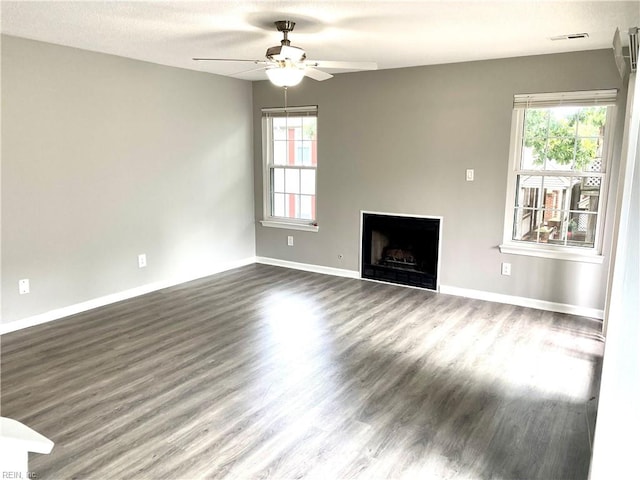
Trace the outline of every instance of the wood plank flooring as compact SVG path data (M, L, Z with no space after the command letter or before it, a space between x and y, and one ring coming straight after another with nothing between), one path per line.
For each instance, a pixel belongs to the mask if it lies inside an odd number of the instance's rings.
M52 439L56 444L51 455L32 455L29 468L41 479L182 479L405 478L438 479L587 479L603 345L596 320L438 294L432 292L261 265L252 265L47 324L1 336L1 415L16 418Z

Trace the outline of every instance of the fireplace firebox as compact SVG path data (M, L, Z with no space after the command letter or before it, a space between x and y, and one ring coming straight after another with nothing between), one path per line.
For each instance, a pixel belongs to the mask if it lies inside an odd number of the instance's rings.
M437 290L440 227L441 219L432 217L417 217L369 213L362 212L362 265L361 274L364 278Z

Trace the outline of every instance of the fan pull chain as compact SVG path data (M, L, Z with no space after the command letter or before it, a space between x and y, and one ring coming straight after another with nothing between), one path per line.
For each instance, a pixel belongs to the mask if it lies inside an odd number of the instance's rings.
M284 107L286 111L287 105L287 88L288 87L284 86Z

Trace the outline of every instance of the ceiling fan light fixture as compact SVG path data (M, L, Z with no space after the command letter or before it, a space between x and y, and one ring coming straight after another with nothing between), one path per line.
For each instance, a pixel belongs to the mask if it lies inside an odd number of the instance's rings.
M269 68L265 71L272 84L281 87L291 87L299 84L304 76L304 70L293 66L280 67Z
M364 70L376 70L378 65L374 62L321 61L307 60L306 52L301 48L292 45L287 34L292 31L295 25L293 21L282 20L274 22L278 31L284 35L279 45L268 48L265 56L267 60L249 60L225 58L196 58L192 60L204 61L245 62L263 66L249 70L242 71L230 76L237 76L257 70L265 70L268 78L272 84L282 87L288 87L298 85L305 76L317 81L328 80L334 76L324 71L326 69L333 69L353 71Z

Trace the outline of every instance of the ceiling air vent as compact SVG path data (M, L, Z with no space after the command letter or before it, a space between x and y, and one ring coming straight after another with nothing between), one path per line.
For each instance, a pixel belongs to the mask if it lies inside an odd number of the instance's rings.
M568 40L581 39L589 38L589 34L587 33L574 33L572 34L560 35L552 37L551 38L552 41L564 40Z

